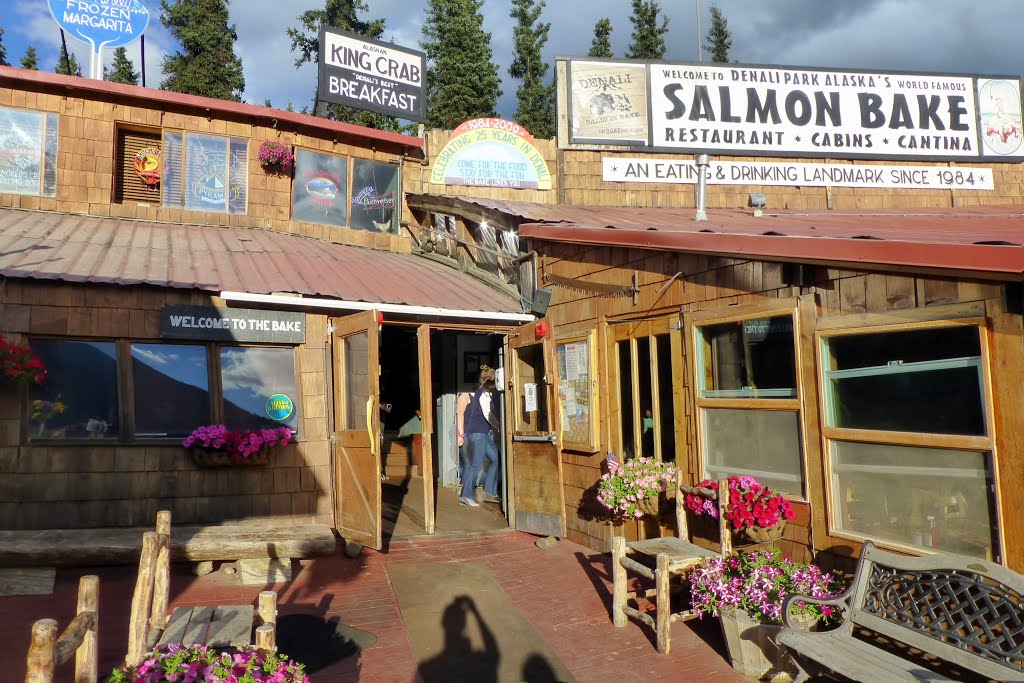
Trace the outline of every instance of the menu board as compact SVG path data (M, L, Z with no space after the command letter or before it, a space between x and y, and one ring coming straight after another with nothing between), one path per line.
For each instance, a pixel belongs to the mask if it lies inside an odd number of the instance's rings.
M586 335L568 338L557 341L555 346L557 362L558 384L558 396L562 425L562 441L564 449L597 452L597 412L595 403L599 395L594 367L594 341L592 332Z

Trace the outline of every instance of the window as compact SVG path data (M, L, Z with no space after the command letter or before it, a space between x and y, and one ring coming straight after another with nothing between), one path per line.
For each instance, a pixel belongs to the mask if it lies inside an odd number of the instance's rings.
M247 146L249 141L245 139L194 133L163 131L163 144L162 206L184 209L237 214L246 212L248 170Z
M57 114L29 110L0 107L0 193L53 197L56 193L56 172L58 129L59 118Z
M114 182L114 203L135 202L148 203L159 205L161 197L160 184L162 161L162 140L159 130L148 131L119 128L117 132L117 145L116 176Z
M773 489L798 497L803 496L802 444L796 364L797 350L793 313L787 313L703 324L695 328L697 387L704 477L715 479L743 475L752 476Z
M295 174L293 184L292 219L334 226L345 227L348 221L348 158L300 149L295 152Z
M298 388L294 349L281 347L249 347L188 343L160 343L30 339L31 349L49 368L46 383L32 388L28 408L28 440L63 440L108 439L123 442L167 440L177 443L199 425L224 422L231 429L254 429L283 426L299 431ZM127 397L120 396L118 386L124 386Z
M844 332L822 337L825 417L832 499L831 520L834 529L860 537L990 559L997 554L990 441L984 385L981 329L974 323L908 329Z
M353 175L350 220L350 227L355 229L389 233L398 233L396 205L396 198L400 196L400 178L398 166L361 159L354 159L353 164Z
M117 352L115 343L62 340L30 340L30 346L34 353L48 368L47 380L42 386L32 386L29 398L28 437L32 439L116 439L121 435L118 391Z
M670 329L675 325L678 317L653 319L648 321L616 324L612 330L615 340L618 374L617 406L619 417L613 439L613 447L627 459L638 455L675 462L676 458L673 373Z

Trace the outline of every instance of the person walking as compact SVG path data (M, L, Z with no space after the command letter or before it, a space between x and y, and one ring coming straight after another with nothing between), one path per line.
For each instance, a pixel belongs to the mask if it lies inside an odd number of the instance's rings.
M499 453L493 438L500 430L500 423L495 410L494 389L495 370L486 365L480 365L479 387L465 399L459 401L457 416L458 443L460 447L465 444L469 461L462 474L462 484L459 505L474 507L479 506L475 494L476 483L485 458L489 461L484 483L483 501L499 502L498 488L499 484Z

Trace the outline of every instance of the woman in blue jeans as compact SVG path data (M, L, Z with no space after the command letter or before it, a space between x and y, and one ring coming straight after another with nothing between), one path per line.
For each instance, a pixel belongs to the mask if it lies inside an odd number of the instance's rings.
M481 365L479 387L466 398L460 397L457 423L459 447L466 445L468 463L462 473L462 486L459 501L460 506L478 507L475 494L475 486L485 458L490 462L485 476L483 500L490 502L501 501L498 494L499 478L499 454L493 435L499 433L499 421L494 409L496 405L494 398L494 370L486 365Z

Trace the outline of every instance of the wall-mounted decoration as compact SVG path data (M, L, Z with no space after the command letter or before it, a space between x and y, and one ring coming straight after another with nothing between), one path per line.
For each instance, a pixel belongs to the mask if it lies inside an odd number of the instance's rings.
M395 210L399 195L399 168L395 165L362 159L354 159L353 166L352 195L350 213L350 228L380 232L397 233L398 229L397 221L399 214Z
M0 107L0 193L44 196L51 197L56 194L56 172L58 115L28 110Z
M516 123L502 119L482 118L466 121L453 131L447 144L437 156L431 176L431 182L437 184L551 190L551 176L544 157L537 149L532 135Z
M978 110L981 124L980 131L983 142L982 154L1013 158L1024 158L1024 145L1022 145L1022 118L1020 81L1016 79L977 79Z
M133 169L146 186L150 187L154 187L160 183L162 168L162 161L161 150L149 147L141 150L135 155L132 165Z
M631 142L645 145L649 138L647 99L647 73L645 64L595 61L572 61L569 66L569 107L572 114L570 118L570 142Z
M260 145L257 155L257 159L261 167L266 173L290 175L295 161L291 146L280 142L265 139Z
M342 227L347 226L348 208L348 158L300 149L295 152L295 172L292 194L292 219Z
M555 344L558 379L558 397L562 422L561 441L565 449L592 453L598 451L596 398L600 395L597 390L595 333L591 330L588 334L558 339Z

